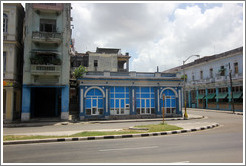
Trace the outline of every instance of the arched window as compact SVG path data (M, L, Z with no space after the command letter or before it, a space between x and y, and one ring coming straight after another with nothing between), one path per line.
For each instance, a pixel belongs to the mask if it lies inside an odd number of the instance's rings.
M7 14L3 13L3 32L7 32L8 30L8 18Z
M176 110L176 96L175 92L171 89L167 89L169 88L165 89L164 90L161 97L161 110L163 110L163 96L164 98L164 103L165 115L170 115L175 114Z
M104 101L102 92L99 89L94 88L90 89L86 94L86 98L85 100L86 106L86 115L103 115Z

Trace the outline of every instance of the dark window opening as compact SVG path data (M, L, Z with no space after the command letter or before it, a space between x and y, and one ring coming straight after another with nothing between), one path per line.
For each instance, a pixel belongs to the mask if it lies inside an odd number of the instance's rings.
M213 68L210 68L210 78L213 78Z
M220 69L220 76L225 76L225 70L224 66L221 66Z
M56 32L56 20L42 19L40 19L40 31L43 32Z
M200 71L200 79L203 79L203 71Z
M5 73L6 69L6 52L3 52L3 70Z
M3 17L3 32L8 32L8 17L4 12Z
M236 75L238 72L238 63L236 63L238 62L234 63L234 71Z
M98 60L94 60L94 67L98 67Z

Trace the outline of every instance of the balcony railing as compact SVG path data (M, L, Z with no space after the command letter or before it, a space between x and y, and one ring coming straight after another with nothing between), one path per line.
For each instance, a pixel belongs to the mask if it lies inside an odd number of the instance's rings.
M154 79L161 78L174 79L172 78L178 79L175 75L171 73L169 75L168 73L166 74L157 73L143 72L133 72L135 71L129 72L109 72L111 71L97 72L89 71L83 76L88 77L102 77L100 76L109 77L113 77L136 78L141 78L139 79L145 78L149 79L147 78Z
M32 37L33 41L37 42L54 43L60 43L62 40L62 33L54 32L43 32L37 31L32 33Z
M45 74L50 75L60 75L61 73L61 65L31 65L31 73L35 75L41 75Z

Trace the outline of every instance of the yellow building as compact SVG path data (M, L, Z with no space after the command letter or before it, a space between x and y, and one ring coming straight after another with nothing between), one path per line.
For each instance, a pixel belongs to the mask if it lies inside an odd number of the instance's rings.
M2 79L3 87L3 117L4 121L12 121L20 118L21 108L21 95L22 75L23 71L22 67L23 61L23 27L24 13L24 9L20 3L3 3L3 17L2 15L3 21L3 34L2 32L3 38L3 48L2 52L3 60L3 64L2 68L3 72L3 81Z

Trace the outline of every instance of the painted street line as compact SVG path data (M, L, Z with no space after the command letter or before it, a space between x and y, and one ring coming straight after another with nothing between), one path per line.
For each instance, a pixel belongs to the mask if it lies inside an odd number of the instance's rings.
M128 150L133 150L146 149L158 148L158 146L151 146L147 147L140 147L130 148L126 148L114 149L110 149L98 150L102 152L109 151L115 151Z

